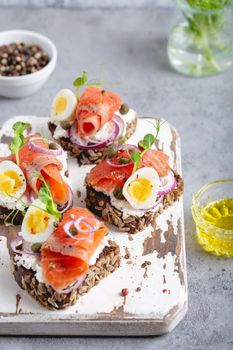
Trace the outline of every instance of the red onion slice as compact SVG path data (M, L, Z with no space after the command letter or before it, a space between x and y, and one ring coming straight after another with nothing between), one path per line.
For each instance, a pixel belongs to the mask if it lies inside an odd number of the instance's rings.
M36 152L43 153L41 154L53 155L57 156L62 155L63 151L63 149L57 144L59 148L57 149L51 149L45 148L36 144L32 141L28 144L29 149Z
M34 252L30 250L29 250L24 247L21 249L17 249L17 246L22 245L23 245L23 238L19 236L18 235L15 239L10 242L10 244L11 248L14 253L18 254L35 255L33 256L37 255L41 255L40 254L39 252Z
M70 130L70 140L75 144L81 149L95 149L107 146L110 143L121 136L124 130L124 122L119 116L115 115L114 115L111 121L114 125L113 131L111 133L108 137L108 138L100 142L93 141L91 138L87 141L91 142L93 144L88 145L84 145L80 143L80 138L77 133L77 122L75 122L72 126Z
M100 226L100 221L95 218L91 216L83 216L75 220L74 224L78 231L84 233L90 233L90 231L88 230L82 229L80 226L81 223L85 223L83 224L87 226L88 228L90 225L95 232ZM94 226L87 222L88 219L90 219L94 221Z
M75 221L71 220L66 223L65 224L63 227L64 230L67 235L71 238L78 241L82 241L87 240L92 238L94 234L94 226L90 225L89 223L85 222L85 225L89 227L90 230L88 232L84 232L88 234L87 235L86 237L76 237L71 234L70 231L69 231L72 225L75 225ZM77 227L75 226L78 231L79 231Z
M161 185L158 192L158 195L165 195L172 191L176 186L177 184L174 174L171 172L169 172L167 177L161 178L160 177L161 183Z
M28 255L40 255L40 252L34 252L31 250L24 247L24 242L23 245L23 252Z
M120 129L119 137L122 136L123 132L124 134L125 124L122 118L118 115L114 114L112 118L113 121L117 123Z
M130 165L132 164L131 160L129 163L125 164L117 164L112 162L110 158L106 158L106 162L111 166L117 168L122 168Z
M85 275L81 276L75 283L74 281L74 284L64 289L58 290L56 290L57 293L62 294L67 294L71 292L75 289L78 289L82 284L86 276L87 275Z
M18 246L22 244L23 242L22 237L17 236L15 239L10 242L10 245L13 252L22 254L23 253L22 250L18 250L17 247Z
M147 209L145 209L145 211L152 210L150 209L155 209L157 206L163 202L164 196L163 195L159 197L159 198L151 208Z

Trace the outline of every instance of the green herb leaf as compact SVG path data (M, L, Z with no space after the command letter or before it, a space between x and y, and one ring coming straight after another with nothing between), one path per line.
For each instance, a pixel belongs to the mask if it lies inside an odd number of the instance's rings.
M230 5L230 4L232 0L187 0L190 6L196 9L204 11L213 10L218 10L222 9L226 6Z
M151 148L155 141L155 136L151 134L146 134L143 139L143 147L144 149L148 149Z
M60 219L61 215L57 208L57 205L53 200L50 189L46 186L43 184L40 189L39 192L38 197L41 201L43 203L46 205L46 211L51 215L57 219Z
M16 161L19 166L19 155L18 153L20 149L24 146L25 140L23 133L30 125L29 123L20 122L16 122L13 126L12 128L14 131L14 136L12 141L10 145L9 146L11 153L16 155Z
M78 77L74 80L73 85L75 86L76 90L76 96L78 100L79 94L79 89L84 86L90 86L95 85L102 86L103 84L103 82L101 81L87 81L87 72L85 71L83 71L82 75Z
M49 184L45 181L44 177L42 176L40 172L36 171L35 172L34 171L36 177L37 176L42 182L43 183L39 191L38 196L42 203L44 203L46 207L45 211L57 219L59 219L61 218L61 214L58 210L57 208L57 204L54 202L50 188Z
M87 72L85 71L83 71L82 75L78 77L74 80L73 84L76 89L76 94L77 100L79 97L79 90L81 87L88 86L97 86L101 87L105 85L113 85L103 80L102 67L101 69L100 74L100 78L98 81L97 79L87 80ZM116 85L116 84L117 83L113 84Z
M82 86L84 86L87 81L87 72L85 71L83 71L82 75L78 77L74 80L73 85L78 89Z
M134 150L130 157L131 157L131 159L134 163L136 167L139 167L140 166L141 158L141 153L139 151L135 150Z
M15 153L19 151L20 148L24 146L24 137L23 132L31 125L28 123L20 122L16 122L13 126L14 133L14 137L9 147L11 153Z

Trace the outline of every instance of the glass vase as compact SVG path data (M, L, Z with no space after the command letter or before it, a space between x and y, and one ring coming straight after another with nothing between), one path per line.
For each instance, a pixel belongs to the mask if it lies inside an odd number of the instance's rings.
M216 74L224 71L232 65L233 61L233 13L231 5L223 5L221 9L203 10L194 8L189 5L190 1L186 0L176 0L177 4L182 13L183 21L179 23L170 30L168 41L168 48L167 46L169 61L174 69L181 73L195 77L202 77Z

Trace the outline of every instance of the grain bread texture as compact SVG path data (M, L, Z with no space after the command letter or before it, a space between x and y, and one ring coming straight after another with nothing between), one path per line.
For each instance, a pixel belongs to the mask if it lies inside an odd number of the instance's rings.
M93 164L98 164L104 158L106 150L106 147L99 148L95 149L80 149L76 144L72 143L70 139L65 137L62 137L55 140L58 142L65 151L68 151L71 156L76 158L78 162L80 165ZM134 133L136 129L137 123L137 117L135 117L130 123L126 123L126 130L124 138L124 141L128 140ZM53 136L56 129L56 125L50 122L47 124L52 135Z
M27 269L23 266L17 264L16 253L12 253L13 271L15 279L19 286L26 291L38 302L43 306L51 310L59 310L74 305L78 299L92 288L97 285L100 281L119 268L121 259L119 246L113 241L109 240L109 245L106 246L100 254L94 265L90 266L85 279L82 284L78 289L74 289L70 292L66 294L64 293L57 293L52 287L38 281L35 276L36 272L31 269Z
M176 188L171 192L164 196L162 204L157 211L151 210L145 211L145 214L142 216L134 216L130 215L125 218L123 215L124 212L114 207L111 203L111 198L104 193L97 191L88 183L86 177L86 191L87 189L86 199L85 199L87 208L97 215L101 217L104 221L117 227L120 231L127 232L133 234L143 230L159 215L176 201L177 201L183 192L183 180L181 176L176 172L174 172L177 184Z

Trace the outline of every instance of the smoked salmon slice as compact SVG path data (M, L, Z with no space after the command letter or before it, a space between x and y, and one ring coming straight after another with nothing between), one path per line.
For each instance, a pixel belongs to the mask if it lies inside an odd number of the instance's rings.
M41 173L49 184L52 195L54 200L57 204L62 206L68 202L69 196L69 189L67 183L63 179L60 172L63 167L62 163L58 160L56 156L52 154L45 154L37 150L33 150L29 145L30 141L33 141L33 143L41 147L47 148L46 141L43 140L40 135L31 135L26 139L26 143L19 151L20 167L24 173L27 183L34 192L37 194L42 184L42 181L38 179L37 172ZM13 154L9 156L4 158L0 158L0 161L6 160L10 160L16 162L15 155Z
M169 157L163 152L159 150L153 150L149 149L143 156L142 161L142 165L144 166L151 167L155 169L159 175L159 176L164 177L168 175L168 171L170 170L169 161Z
M127 166L121 167L115 167L111 165L105 160L94 167L87 176L87 183L98 190L105 191L111 191L118 187L123 187L126 180L131 176L133 169L133 163L129 163ZM168 156L161 151L155 150L148 150L143 156L141 163L141 167L151 167L155 169L161 177L167 176L170 169L168 161ZM127 157L126 153L124 153L124 157ZM110 161L113 162L113 160Z
M102 90L98 87L94 86L90 86L85 89L79 100L77 110L77 122L78 134L82 137L94 135L101 129L106 122L110 121L114 114L120 107L122 104L121 98L116 94L110 91Z
M72 222L82 217L89 221L90 224L96 220L94 215L85 208L72 208L64 214L62 221L53 233L43 245L41 253L41 263L44 280L55 289L59 291L68 287L81 277L84 276L88 269L89 265L89 260L105 236L108 232L108 230L103 223L99 221L99 226L95 231L92 237L87 239L82 239L87 237L86 233L77 232L72 239L65 231L64 225L72 221ZM76 240L77 237L84 240Z
M103 161L91 169L90 173L87 176L87 183L99 190L109 191L113 190L117 187L123 187L125 182L127 179L132 173L133 168L133 164L130 164L127 166L120 168L115 167L108 164L106 160L103 160Z

